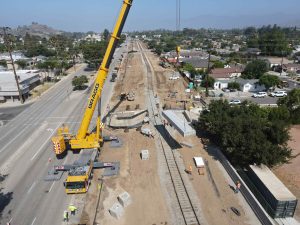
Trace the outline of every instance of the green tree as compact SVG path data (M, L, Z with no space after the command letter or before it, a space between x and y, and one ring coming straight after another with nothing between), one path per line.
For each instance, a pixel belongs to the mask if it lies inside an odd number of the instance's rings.
M7 67L7 63L6 60L0 60L0 66Z
M224 63L220 61L215 61L213 64L213 68L224 68Z
M73 85L75 90L82 90L84 88L84 84L88 82L88 80L86 76L84 75L83 75L79 77L74 77L72 81L72 85Z
M294 124L300 124L300 89L294 89L290 92L289 92L287 96L282 98L278 100L278 105L282 107L286 107L288 110L290 114L290 122Z
M271 167L283 163L285 163L293 157L291 150L287 146L287 142L289 138L288 129L288 124L285 120L287 111L283 109L276 109L261 108L256 104L243 103L239 106L232 106L226 101L218 100L220 101L212 101L209 106L209 110L203 112L199 119L199 127L208 132L211 136L213 141L219 145L224 153L227 155L232 163L243 167L252 164L265 164Z
M280 84L281 82L281 81L278 76L265 74L266 75L262 75L259 79L259 83L260 85L264 85L267 90L272 87L274 87Z
M268 71L268 68L267 63L263 60L253 60L252 62L248 63L242 75L243 78L248 79L259 79L262 75Z
M110 34L108 30L109 29L104 29L103 34L103 39L106 41L110 40L109 39Z
M231 89L235 89L240 90L240 84L236 82L232 82L228 83L228 88Z
M280 56L284 55L284 56L288 55L291 51L291 49L288 42L283 29L276 25L272 26L274 27L268 26L264 26L258 30L259 36L259 47L262 51L262 54L267 55Z
M213 77L207 75L207 73L203 78L202 83L201 81L201 86L204 87L208 87L212 88L214 86L215 80ZM207 77L208 76L208 79L206 79Z
M25 69L27 64L28 63L24 60L18 60L14 62L22 69Z
M80 47L79 47L83 54L83 56L85 60L89 65L89 66L93 68L97 68L99 67L105 53L107 43L106 41L103 41L99 42L84 42L80 44Z

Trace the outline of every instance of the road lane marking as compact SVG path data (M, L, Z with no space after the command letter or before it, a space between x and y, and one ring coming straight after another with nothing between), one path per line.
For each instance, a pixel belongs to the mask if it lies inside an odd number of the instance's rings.
M43 148L45 145L49 143L49 141L51 138L54 132L53 132L42 145L38 150L33 156L31 159L31 161L35 159L35 158ZM60 124L53 130L56 131L61 124Z
M36 184L36 180L31 186L27 192L28 195Z
M48 192L49 193L50 193L55 183L56 182L53 182Z
M35 223L36 219L36 217L35 217L31 224L32 225Z
M21 132L8 142L5 146L1 148L0 153L4 151L6 148L8 146L22 134L23 134L24 130L25 132L25 127Z

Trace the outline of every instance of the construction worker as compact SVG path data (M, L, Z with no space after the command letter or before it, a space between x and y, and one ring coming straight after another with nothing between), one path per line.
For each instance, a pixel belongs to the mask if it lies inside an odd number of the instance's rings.
M64 222L68 222L69 218L69 214L67 210L65 210L64 213Z
M192 166L190 164L189 169L187 169L184 171L191 175L192 173Z
M71 210L71 215L75 215L75 213L77 209L74 205L70 205L69 208L70 212Z
M241 185L240 181L237 181L236 186L235 193L239 193L241 186Z

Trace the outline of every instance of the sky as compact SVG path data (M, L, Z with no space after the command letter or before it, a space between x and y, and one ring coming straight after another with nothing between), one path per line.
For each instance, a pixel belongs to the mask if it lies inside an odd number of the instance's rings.
M34 22L48 25L56 29L67 31L81 31L85 32L90 31L100 32L107 28L111 31L117 17L123 0L17 0L12 1L2 1L0 11L0 26L5 26L16 27L19 25L28 25ZM181 0L181 28L189 27L190 28L238 28L250 26L259 26L271 24L277 24L283 26L296 26L300 27L300 0L197 0ZM176 0L134 0L124 31L138 31L157 29L176 29Z

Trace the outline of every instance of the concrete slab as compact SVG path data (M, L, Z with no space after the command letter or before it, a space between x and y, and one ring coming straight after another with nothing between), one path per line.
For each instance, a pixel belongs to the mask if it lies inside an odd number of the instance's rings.
M109 121L108 125L113 128L136 128L142 126L142 125L144 122L145 117L147 116L148 112L147 110L139 110L137 111L132 111L118 112L111 115Z
M124 208L128 206L132 203L132 199L128 192L124 192L117 197L117 198L119 202Z
M180 143L181 145L189 148L193 148L194 146L195 145L185 142Z
M148 160L149 158L149 154L150 156L149 151L150 150L141 150L141 154L140 152L141 158L143 160Z
M114 140L110 142L110 147L113 148L118 148L122 147L123 143L123 142L119 137L118 140Z
M188 136L192 136L196 135L196 131L189 125L189 123L186 118L183 110L166 110L162 112L162 114L168 121L181 135L185 137Z
M121 205L121 204L117 202L118 203L114 203L112 207L109 209L109 213L112 214L110 215L117 219L120 219L121 217L124 213L124 209Z

